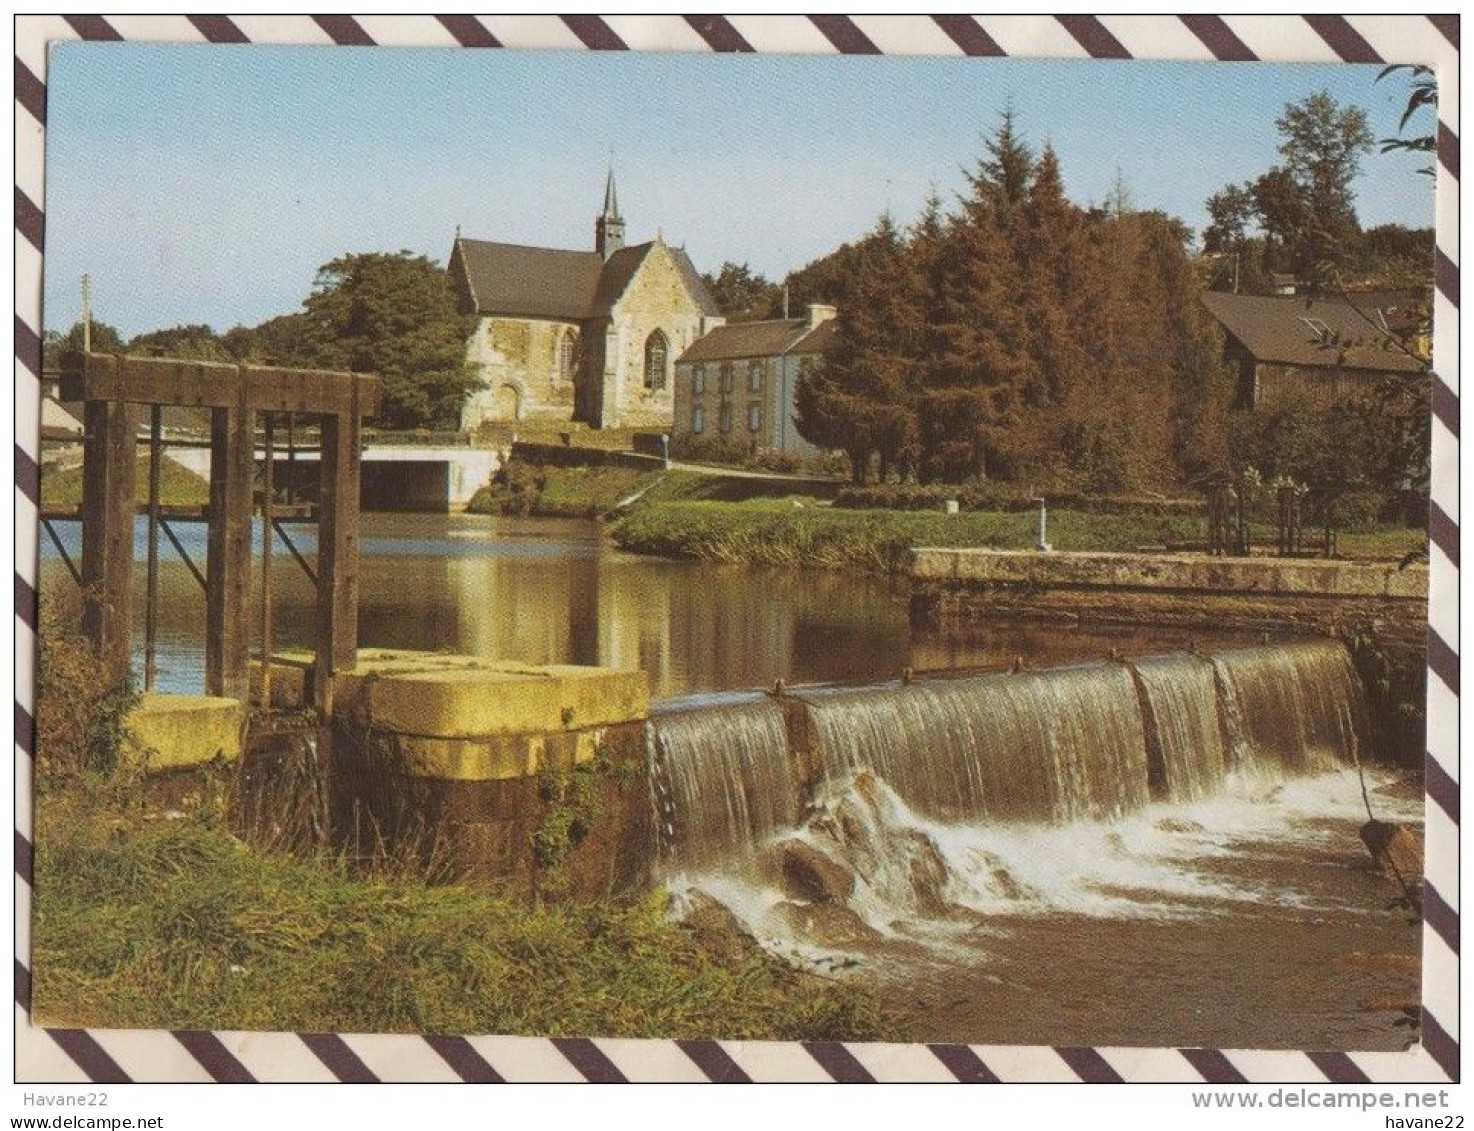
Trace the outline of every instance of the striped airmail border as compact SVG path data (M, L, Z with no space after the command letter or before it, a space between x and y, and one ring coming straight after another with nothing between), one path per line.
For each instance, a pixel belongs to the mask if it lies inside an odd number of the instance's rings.
M15 1068L17 1080L56 1082L686 1081L1245 1082L1409 1082L1459 1080L1459 875L1458 178L1459 16L759 16L72 16L16 17L15 612ZM1436 184L1437 229L1430 539L1425 906L1421 1043L1402 1053L759 1042L47 1029L30 1022L31 786L36 613L39 402L47 45L59 40L783 53L1433 64L1439 75Z

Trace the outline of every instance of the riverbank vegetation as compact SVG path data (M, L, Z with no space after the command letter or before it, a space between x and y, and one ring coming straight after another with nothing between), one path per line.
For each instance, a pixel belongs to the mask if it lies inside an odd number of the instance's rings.
M35 874L31 952L33 1014L40 1023L71 1026L322 1031L395 1031L759 1039L904 1039L870 987L800 973L738 936L683 926L669 914L664 893L539 905L487 889L430 880L422 865L389 860L365 867L325 848L295 853L246 839L232 823L227 790L200 790L202 800L176 809L155 803L127 757L126 690L102 695L100 668L86 643L67 629L63 612L47 605L38 676Z
M666 914L665 895L537 907L466 886L426 883L412 872L361 874L327 856L302 859L249 846L219 824L198 816L172 821L144 808L98 808L85 793L41 797L36 828L36 891L32 954L34 1014L42 1023L78 1026L321 1031L387 1031L784 1039L877 1039L888 1027L872 996L860 984L837 984L799 973L753 947L738 956L714 952Z
M468 513L553 517L599 517L613 510L618 504L651 484L659 477L659 473L616 466L588 466L554 467L513 460L498 470L489 484L474 495L467 506Z
M1025 511L948 514L901 511L849 510L818 505L809 499L755 501L738 506L706 502L643 502L611 526L611 537L620 548L633 552L730 563L834 569L879 574L906 572L913 547L936 546L1025 550L1035 548L1036 516ZM1048 512L1048 539L1059 551L1128 551L1193 544L1204 539L1204 519L1177 514L1088 513L1065 509ZM1342 555L1396 560L1427 545L1422 531L1386 526L1361 534L1340 534L1338 548ZM1274 529L1266 527L1256 532L1261 544L1273 543Z
M165 506L203 506L209 502L209 485L205 479L165 456L160 462L160 503ZM78 466L59 468L49 467L43 469L40 478L41 506L48 508L76 509L81 505L83 485L82 467ZM147 454L138 456L135 483L135 497L140 504L148 501L148 459Z

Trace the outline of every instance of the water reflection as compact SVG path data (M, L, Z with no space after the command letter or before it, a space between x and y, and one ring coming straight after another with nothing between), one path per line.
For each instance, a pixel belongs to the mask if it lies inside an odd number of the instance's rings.
M1004 666L1021 654L1036 666L1100 656L1112 646L1136 653L1184 643L1184 634L1082 631L1067 625L992 623L944 642L910 631L905 583L884 579L660 560L624 554L605 541L596 522L475 516L366 514L361 525L360 641L361 646L455 652L536 663L564 662L644 669L657 699L701 691L767 686L780 677L792 683L892 679L908 666L918 670ZM199 585L161 539L158 681L161 690L197 691L202 687L204 602ZM273 568L275 647L310 648L315 618L313 586L283 545L277 542ZM137 525L135 653L142 669L145 522ZM74 585L49 542L43 542L42 591ZM206 558L203 524L180 524L175 531L202 569ZM294 524L288 534L309 562L315 553L314 527ZM74 556L81 541L75 523L60 530Z

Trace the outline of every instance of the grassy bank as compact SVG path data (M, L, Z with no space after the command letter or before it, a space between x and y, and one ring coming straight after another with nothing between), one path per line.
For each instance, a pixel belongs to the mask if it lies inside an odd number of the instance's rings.
M612 537L621 548L640 553L752 564L805 566L875 573L895 572L908 567L910 549L917 546L974 546L1024 550L1034 545L1036 519L1028 513L978 513L949 516L938 513L844 510L779 500L735 505L705 502L653 502L641 504L612 526ZM1060 510L1049 515L1049 538L1059 550L1129 550L1141 545L1199 537L1201 521L1177 516L1140 517L1093 515Z
M466 506L469 513L543 516L550 517L597 517L607 513L623 500L658 478L659 473L619 467L554 467L509 461L496 475L490 484L477 492Z
M880 1007L873 988L800 973L718 924L680 925L667 912L664 893L542 904L470 885L426 882L422 864L351 864L330 852L297 855L243 839L233 831L216 790L184 813L160 811L119 756L127 745L126 696L100 694L103 669L72 629L76 610L44 601L38 686L34 885L31 959L33 1012L39 1023L71 1026L326 1031L394 1031L774 1039L896 1039L896 1021Z
M739 505L659 499L654 493L611 526L612 539L622 548L634 552L671 557L775 566L801 566L875 573L901 572L909 566L909 549L920 546L974 547L1025 550L1035 545L1036 518L1032 513L1004 512L965 513L953 516L936 513L830 508L794 500L758 500ZM1196 516L1166 515L1092 514L1063 509L1048 513L1048 538L1057 551L1133 551L1140 547L1202 540L1205 522ZM1340 535L1339 550L1345 556L1396 560L1427 543L1421 530L1389 528L1368 533ZM1272 543L1273 531L1265 530L1259 544Z
M470 513L568 517L603 517L620 503L638 493L642 502L708 501L737 502L772 499L795 494L805 497L812 484L779 476L682 470L648 471L617 467L545 465L511 460L472 498L467 508Z
M164 506L195 506L208 504L209 486L207 481L169 458L161 459L160 500ZM81 466L62 469L43 469L40 479L41 502L44 507L75 508L81 505L83 479ZM138 503L148 502L148 457L142 454L137 461L135 496Z
M355 876L330 860L302 860L249 847L221 828L199 820L153 821L115 809L94 810L78 795L43 799L38 812L33 968L34 1012L43 1023L116 1027L696 1037L874 1039L888 1028L868 991L801 975L757 950L739 956L705 950L700 936L668 920L661 897L536 908L464 886L423 884L410 875Z

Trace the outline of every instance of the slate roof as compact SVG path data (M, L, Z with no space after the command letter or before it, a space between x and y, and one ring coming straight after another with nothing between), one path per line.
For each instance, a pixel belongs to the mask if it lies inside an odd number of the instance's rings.
M791 347L789 352L801 355L819 354L831 344L837 335L838 318L828 318Z
M777 356L785 353L804 336L808 325L806 319L788 319L728 324L716 327L696 341L678 358L679 362L703 362Z
M474 312L484 315L543 318L575 322L608 314L654 246L653 242L623 248L612 254L607 262L595 251L572 251L458 238L453 249L449 268L464 292ZM668 248L694 299L704 314L713 315L720 313L683 248Z
M1346 302L1293 296L1256 296L1207 291L1201 298L1208 310L1257 362L1319 368L1339 367L1389 372L1416 372L1424 366L1389 343L1391 339L1357 311L1362 310L1375 321L1376 310L1359 304L1356 308ZM1328 347L1321 344L1326 334L1335 345Z

